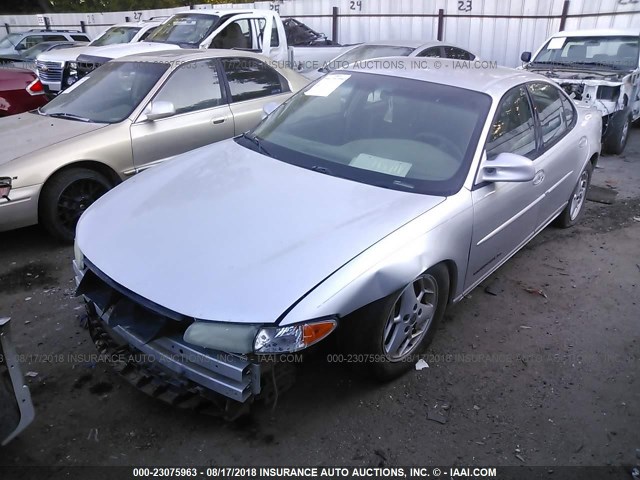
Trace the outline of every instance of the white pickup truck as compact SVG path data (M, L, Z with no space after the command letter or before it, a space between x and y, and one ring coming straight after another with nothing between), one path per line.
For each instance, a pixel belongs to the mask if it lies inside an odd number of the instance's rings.
M39 54L36 60L36 68L41 82L44 86L47 94L54 95L74 82L64 77L68 63L76 60L79 55L93 51L101 47L117 44L139 42L145 40L162 22L166 17L161 18L155 17L151 19L137 22L128 22L114 25L110 27L87 45L83 46L60 50L52 50Z
M533 55L529 52L522 52L521 59L525 64L524 69L545 75L559 84L576 103L595 107L601 112L603 120L603 146L605 151L616 154L621 154L625 148L631 123L640 119L640 27L632 30L600 29L596 30L563 31L555 34Z
M282 66L289 66L299 71L306 71L319 68L326 61L341 53L344 48L327 40L320 42L308 42L303 46L291 46L288 41L286 28L278 14L271 10L228 9L226 10L191 10L173 15L161 25L144 42L106 46L79 55L76 62L70 62L64 75L69 84L110 60L128 55L183 48L204 49L212 48L248 50L263 54Z

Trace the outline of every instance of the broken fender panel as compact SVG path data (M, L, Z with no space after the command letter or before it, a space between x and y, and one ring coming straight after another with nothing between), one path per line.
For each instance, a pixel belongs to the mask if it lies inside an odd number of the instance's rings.
M9 329L9 318L0 318L0 445L5 446L18 435L31 423L35 416L30 394L19 367L17 354L10 340Z

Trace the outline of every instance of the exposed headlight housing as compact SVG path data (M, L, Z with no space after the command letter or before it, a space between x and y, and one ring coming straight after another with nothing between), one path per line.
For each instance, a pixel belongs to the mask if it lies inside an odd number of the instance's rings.
M259 330L254 341L254 353L259 354L269 354L291 352L295 352L306 348L314 344L327 337L337 327L337 321L335 317L330 317L309 322L281 327L265 327Z
M76 265L80 270L84 270L84 256L77 243L77 238L74 242L74 257Z

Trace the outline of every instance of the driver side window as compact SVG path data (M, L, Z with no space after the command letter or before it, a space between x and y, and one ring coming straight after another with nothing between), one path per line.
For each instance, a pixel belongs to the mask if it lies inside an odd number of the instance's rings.
M491 159L504 152L518 154L533 159L537 151L535 134L534 119L527 93L524 86L514 88L505 94L501 101L494 118L486 145L487 158Z

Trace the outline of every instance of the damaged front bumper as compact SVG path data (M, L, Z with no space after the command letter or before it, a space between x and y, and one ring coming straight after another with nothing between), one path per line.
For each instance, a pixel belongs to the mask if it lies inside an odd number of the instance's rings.
M111 280L84 259L73 263L78 295L83 295L87 304L88 322L91 335L99 351L129 382L150 395L177 406L186 406L200 409L212 407L226 411L251 402L262 393L261 375L274 365L263 366L257 359L251 360L248 356L224 352L191 344L183 340L184 332L193 320L149 302Z
M19 367L18 355L10 339L9 330L9 318L0 318L0 410L0 445L4 446L17 436L33 421L35 414L28 387L25 383Z

